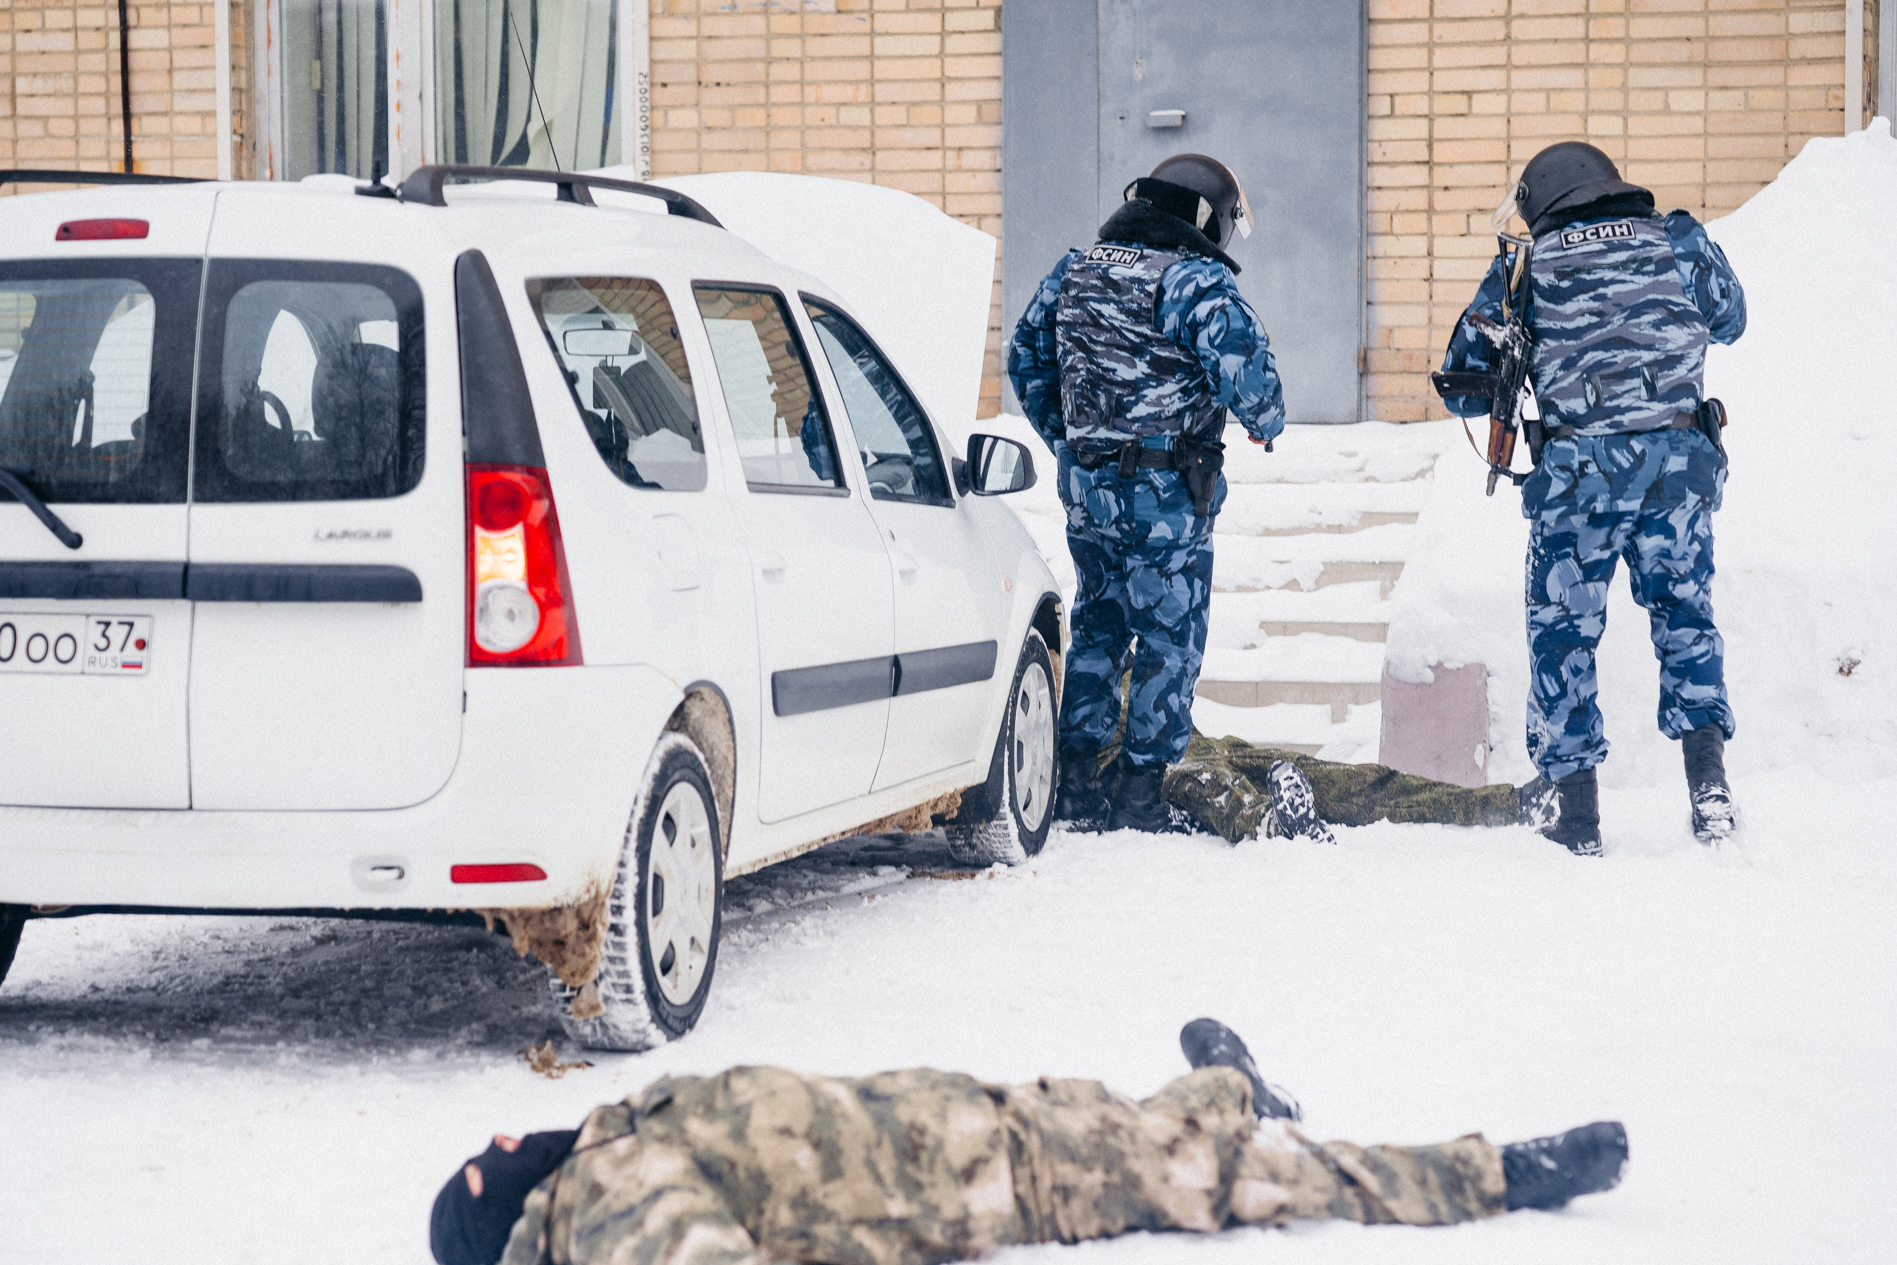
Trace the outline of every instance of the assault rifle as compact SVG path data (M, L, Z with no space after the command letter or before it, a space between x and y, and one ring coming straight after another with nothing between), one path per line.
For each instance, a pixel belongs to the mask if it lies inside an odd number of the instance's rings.
M1506 282L1502 300L1502 322L1498 323L1476 312L1469 313L1468 320L1496 349L1496 367L1489 373L1446 372L1432 374L1433 383L1440 396L1487 396L1490 401L1490 434L1485 458L1489 466L1487 494L1492 496L1499 479L1505 476L1518 485L1527 477L1511 470L1517 435L1523 426L1522 405L1529 392L1528 381L1533 339L1526 325L1526 306L1529 295L1532 240L1503 233L1498 234L1498 255L1502 260ZM1540 448L1531 434L1531 450ZM1508 247L1516 247L1511 259Z

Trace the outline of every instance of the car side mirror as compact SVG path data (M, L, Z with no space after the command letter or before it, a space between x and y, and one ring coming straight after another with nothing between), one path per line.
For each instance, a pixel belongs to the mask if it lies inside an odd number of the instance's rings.
M970 435L967 450L967 490L979 496L1001 495L1026 490L1036 483L1036 474L1030 453L1023 445L1013 440L986 434Z

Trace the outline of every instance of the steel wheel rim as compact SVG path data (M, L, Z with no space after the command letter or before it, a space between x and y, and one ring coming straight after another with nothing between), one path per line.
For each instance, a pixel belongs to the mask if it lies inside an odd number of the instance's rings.
M1029 831L1037 830L1050 809L1055 763L1055 725L1050 684L1045 669L1037 662L1030 663L1024 672L1016 697L1013 721L1014 806L1021 821Z
M716 855L708 811L695 785L681 780L669 789L655 818L648 853L647 893L643 913L651 965L665 1000L678 1007L690 1003L710 962L717 891Z

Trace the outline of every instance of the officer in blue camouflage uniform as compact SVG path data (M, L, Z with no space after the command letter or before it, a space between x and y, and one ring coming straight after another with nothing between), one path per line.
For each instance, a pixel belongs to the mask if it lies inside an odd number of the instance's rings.
M1060 727L1062 780L1054 818L1080 824L1155 830L1171 823L1161 792L1166 766L1183 755L1191 734L1190 710L1205 645L1211 584L1213 523L1225 496L1221 439L1228 409L1256 443L1267 443L1282 431L1284 413L1280 385L1264 327L1236 288L1237 265L1222 251L1235 230L1249 236L1251 220L1242 189L1226 166L1198 154L1170 158L1126 190L1126 201L1101 228L1096 246L1068 251L1042 282L1013 334L1007 370L1028 419L1058 455L1058 490L1067 511L1069 544L1078 576ZM1133 649L1125 740L1117 764L1103 770L1101 752L1115 738L1122 710L1120 682Z
M1524 815L1547 834L1583 856L1601 851L1595 769L1607 755L1595 675L1595 651L1604 629L1607 592L1619 559L1627 560L1633 595L1648 612L1660 676L1659 727L1669 738L1682 739L1695 835L1709 845L1730 838L1734 821L1722 750L1735 725L1723 677L1723 642L1713 620L1713 512L1719 508L1727 466L1719 431L1724 411L1705 404L1701 385L1708 342L1734 342L1746 327L1743 292L1723 253L1687 211L1656 215L1651 192L1624 182L1608 156L1592 146L1571 142L1551 146L1532 159L1497 221L1518 210L1533 235L1527 326L1534 339L1530 374L1541 422L1526 427L1531 449L1541 444L1536 467L1523 485L1523 514L1532 521L1526 579L1527 629L1531 662L1526 744L1541 776L1524 791ZM1444 370L1481 373L1494 367L1495 349L1466 313L1449 343ZM1498 256L1469 311L1499 321L1508 277ZM1488 412L1486 398L1450 395L1447 407L1465 418Z

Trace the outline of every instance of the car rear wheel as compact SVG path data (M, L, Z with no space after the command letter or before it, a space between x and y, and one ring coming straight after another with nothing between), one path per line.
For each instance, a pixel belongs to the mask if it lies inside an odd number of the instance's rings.
M1057 701L1050 655L1040 632L1031 629L1021 651L987 783L964 793L962 809L944 825L952 857L965 864L1019 863L1040 852L1049 831L1057 765Z
M610 897L600 971L593 984L576 990L552 974L550 980L568 1036L587 1049L645 1051L691 1030L708 998L716 962L722 919L722 837L706 762L695 744L683 734L667 733L654 752L636 803Z
M0 981L4 981L13 961L28 914L28 907L21 905L0 905Z

